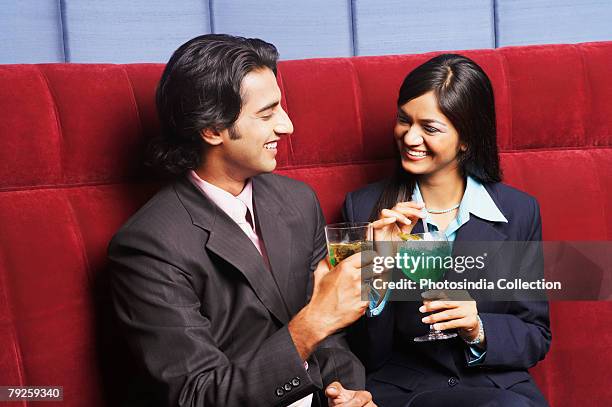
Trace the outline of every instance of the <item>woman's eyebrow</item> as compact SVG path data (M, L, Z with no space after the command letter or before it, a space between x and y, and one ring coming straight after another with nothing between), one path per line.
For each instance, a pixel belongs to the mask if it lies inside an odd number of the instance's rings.
M398 116L400 116L406 118L410 118L412 117L401 109L398 109Z
M445 128L449 127L444 123L438 120L434 119L423 119L420 121L430 123L436 123L444 127Z

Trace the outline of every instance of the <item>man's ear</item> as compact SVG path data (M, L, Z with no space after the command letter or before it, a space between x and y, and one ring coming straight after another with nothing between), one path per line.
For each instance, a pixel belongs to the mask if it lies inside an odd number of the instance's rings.
M201 138L207 143L214 146L222 144L223 141L221 133L217 130L213 128L207 128L203 130L202 130L200 134L201 134Z

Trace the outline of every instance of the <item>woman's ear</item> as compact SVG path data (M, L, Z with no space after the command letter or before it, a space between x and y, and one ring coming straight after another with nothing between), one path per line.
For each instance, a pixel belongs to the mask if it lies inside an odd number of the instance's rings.
M468 147L466 143L460 143L460 144L459 148L461 152L466 152L468 149Z
M210 145L216 146L222 144L223 140L220 132L217 130L213 128L207 128L203 130L202 130L200 134L203 141Z

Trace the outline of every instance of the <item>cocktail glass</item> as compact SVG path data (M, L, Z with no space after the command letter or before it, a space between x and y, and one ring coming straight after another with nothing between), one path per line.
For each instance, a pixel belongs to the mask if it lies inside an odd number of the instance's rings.
M354 254L362 251L371 249L372 245L372 232L370 223L366 222L346 222L325 225L325 231L329 257L331 266L333 267L346 258Z
M403 274L418 284L423 280L438 281L443 278L446 272L444 267L445 259L452 254L452 250L451 245L443 232L435 231L431 232L416 234L401 234L400 236L403 241L399 244L398 249L400 257L408 256L422 258L416 267L416 262L411 263L414 267L410 269L402 268ZM413 338L415 342L423 342L447 339L456 337L457 333L447 333L434 329L433 324L429 325L429 333L425 335ZM433 300L432 296L428 296L428 300Z

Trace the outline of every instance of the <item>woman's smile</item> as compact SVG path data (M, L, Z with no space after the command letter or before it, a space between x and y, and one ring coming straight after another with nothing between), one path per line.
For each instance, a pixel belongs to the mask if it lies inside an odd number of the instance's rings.
M408 148L404 148L403 150L404 154L403 155L408 159L415 161L420 161L425 159L432 154L428 152L423 150L419 150Z

